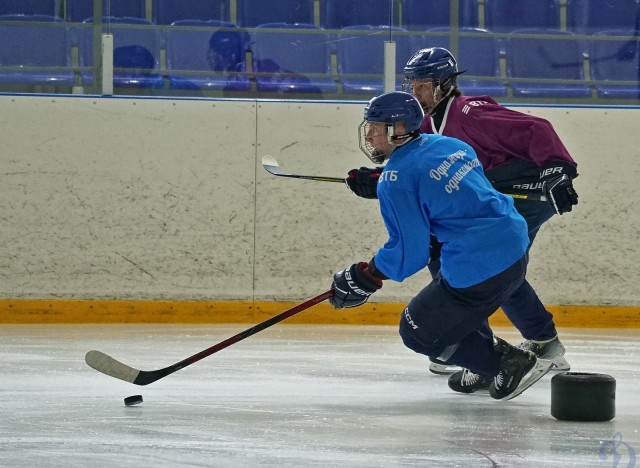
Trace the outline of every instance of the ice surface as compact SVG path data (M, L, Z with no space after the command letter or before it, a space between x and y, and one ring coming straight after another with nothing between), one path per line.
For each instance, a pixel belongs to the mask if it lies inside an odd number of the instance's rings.
M631 467L640 448L640 330L560 330L573 371L608 373L617 379L616 417L612 421L591 423L558 421L550 415L550 374L514 400L496 402L486 394L458 395L447 388L446 378L428 373L427 359L404 348L395 327L277 325L143 388L103 375L85 365L84 354L96 348L133 367L151 370L173 364L245 329L247 325L148 325L3 326L0 332L0 352L3 359L0 419L0 467L202 467L207 466L348 467ZM123 397L142 393L145 403L126 408ZM521 340L511 329L498 329L497 334L515 344Z

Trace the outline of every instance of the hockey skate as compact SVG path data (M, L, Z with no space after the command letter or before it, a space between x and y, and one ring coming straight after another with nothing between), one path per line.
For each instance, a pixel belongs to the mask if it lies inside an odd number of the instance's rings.
M518 348L533 352L537 358L551 361L553 363L552 372L559 371L567 371L571 369L570 365L564 356L565 352L565 348L557 336L548 340L541 341L531 340L526 340L517 346Z
M439 375L449 375L459 371L463 371L461 367L454 364L449 364L436 358L430 358L431 360L429 367L429 372Z
M488 389L493 379L474 373L468 369L464 369L454 373L449 377L448 382L449 388L456 392L467 393L473 393L479 390L484 390Z
M499 372L489 386L489 392L492 398L499 400L509 400L519 395L545 375L550 370L553 365L551 361L539 359L532 352L516 348L500 338L494 337L494 348L502 354Z

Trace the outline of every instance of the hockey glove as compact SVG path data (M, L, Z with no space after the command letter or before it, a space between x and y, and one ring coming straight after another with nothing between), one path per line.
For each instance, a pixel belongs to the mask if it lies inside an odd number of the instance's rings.
M382 281L373 277L367 270L369 264L365 262L360 262L348 268L338 272L334 276L332 286L334 290L334 296L329 299L332 305L336 308L341 308L356 307L365 303L373 293L382 287Z
M567 162L559 161L554 161L542 167L540 178L543 184L542 190L558 215L572 211L572 207L578 203L578 196L572 184L572 180L576 177L577 173L575 167Z
M381 173L383 169L382 167L370 168L362 167L359 169L353 169L348 172L348 176L346 179L346 184L353 193L360 197L370 199L377 199L377 184Z

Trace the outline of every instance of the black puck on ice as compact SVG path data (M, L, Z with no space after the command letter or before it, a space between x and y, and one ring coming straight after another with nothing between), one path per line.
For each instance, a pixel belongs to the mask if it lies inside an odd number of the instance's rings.
M124 398L124 404L127 406L131 406L143 403L143 399L142 395L135 395Z

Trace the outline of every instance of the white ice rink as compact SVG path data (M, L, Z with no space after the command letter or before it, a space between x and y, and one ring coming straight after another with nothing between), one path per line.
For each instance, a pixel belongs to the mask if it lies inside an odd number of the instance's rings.
M485 394L463 395L449 391L445 378L428 373L426 359L404 348L395 327L305 326L281 324L259 333L144 388L102 375L84 364L84 354L91 349L98 349L134 367L150 370L168 366L244 330L247 325L201 326L149 325L1 326L0 351L2 357L0 429L0 466L7 467L309 467L603 467L632 467L640 450L640 330L560 330L573 371L607 373L617 380L616 418L609 422L559 422L550 415L550 375L512 401L497 402ZM144 404L125 408L123 397L142 393ZM498 334L514 344L520 340L514 332L497 329Z

